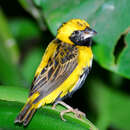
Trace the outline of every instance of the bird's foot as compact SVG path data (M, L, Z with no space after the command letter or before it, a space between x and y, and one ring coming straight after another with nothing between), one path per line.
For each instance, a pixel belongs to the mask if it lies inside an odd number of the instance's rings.
M61 104L63 106L67 108L67 110L65 110L61 111L60 115L62 120L65 121L66 121L63 116L64 116L65 113L70 113L71 112L75 114L75 117L81 119L82 116L86 117L84 116L86 116L85 113L82 112L77 109L74 109L70 106L62 101L57 101L57 102L53 104L52 109L56 109L55 108L57 104Z

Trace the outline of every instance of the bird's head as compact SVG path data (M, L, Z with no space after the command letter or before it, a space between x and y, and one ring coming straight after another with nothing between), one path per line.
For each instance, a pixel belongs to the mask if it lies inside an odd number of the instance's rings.
M57 34L56 38L66 43L68 43L74 45L86 46L90 46L91 44L92 37L96 34L96 31L95 31L89 27L89 25L85 20L77 19L72 19L65 23L60 26L57 32Z

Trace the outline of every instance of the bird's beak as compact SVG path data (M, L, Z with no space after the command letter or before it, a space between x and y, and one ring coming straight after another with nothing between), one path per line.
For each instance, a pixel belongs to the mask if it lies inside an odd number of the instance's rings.
M88 37L92 37L96 35L98 33L96 31L88 27L87 27L84 32L87 36Z

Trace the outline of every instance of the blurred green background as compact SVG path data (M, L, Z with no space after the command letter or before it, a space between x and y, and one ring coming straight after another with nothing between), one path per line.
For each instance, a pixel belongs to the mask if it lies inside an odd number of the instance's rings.
M67 130L65 129L77 130L81 129L86 130L99 128L101 130L130 130L130 57L130 0L55 0L20 0L16 1L2 0L0 2L0 129L37 129L35 128L51 130ZM66 103L86 113L87 119L83 119L82 121L75 119L73 114L66 114L67 122L60 121L59 112L65 108L58 106L57 110L51 110L51 106L46 106L44 109L40 108L36 113L28 127L24 128L23 126L15 125L13 123L16 116L27 99L28 93L35 71L41 60L43 54L50 41L53 40L56 35L57 28L64 22L73 18L78 18L85 19L90 25L93 28L99 33L93 40L92 48L94 55L93 67L83 87L79 90L70 98L65 100Z

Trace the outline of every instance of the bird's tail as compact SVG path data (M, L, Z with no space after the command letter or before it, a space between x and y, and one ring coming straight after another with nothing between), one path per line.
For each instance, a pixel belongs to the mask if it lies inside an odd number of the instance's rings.
M35 109L34 104L27 102L22 109L18 116L16 117L15 122L16 123L23 123L24 127L25 126L28 124L36 110L36 107Z

